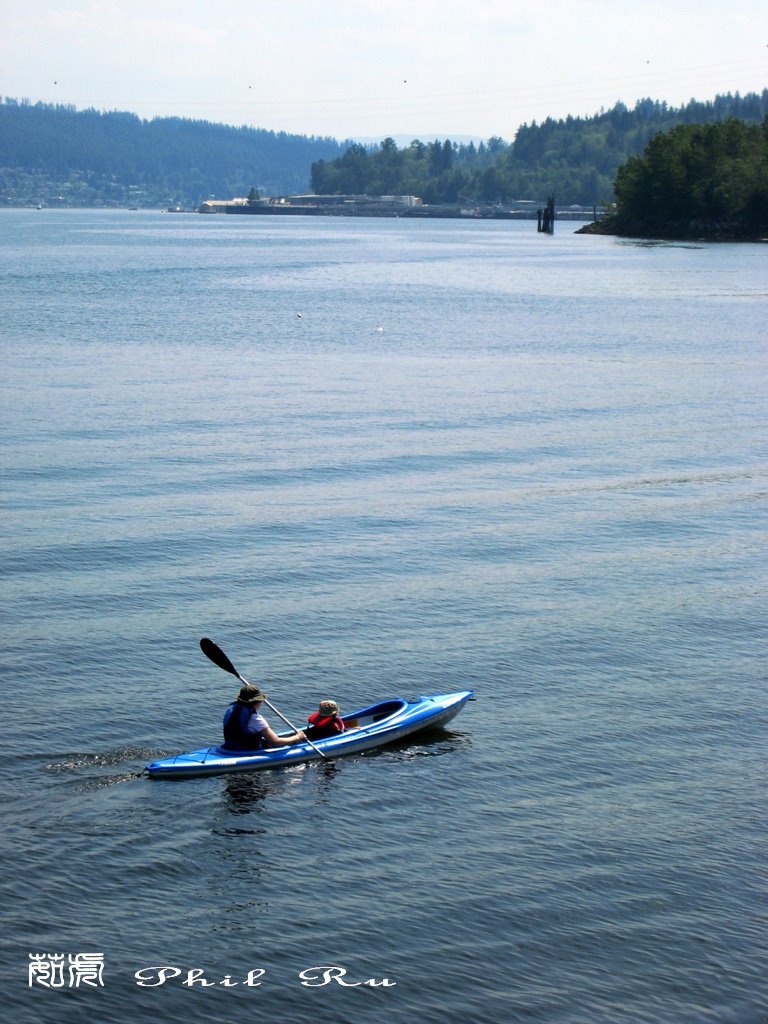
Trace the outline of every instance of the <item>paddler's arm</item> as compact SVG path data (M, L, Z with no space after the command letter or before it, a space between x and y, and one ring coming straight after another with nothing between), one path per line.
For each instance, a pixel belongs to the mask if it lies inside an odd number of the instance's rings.
M282 737L277 735L270 726L261 732L263 745L267 747L277 747L290 745L306 741L305 733L299 730L288 736Z

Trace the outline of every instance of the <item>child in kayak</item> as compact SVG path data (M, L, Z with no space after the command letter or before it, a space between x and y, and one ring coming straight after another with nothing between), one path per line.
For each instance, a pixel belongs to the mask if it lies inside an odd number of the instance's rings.
M340 714L338 704L332 700L322 700L319 704L318 710L308 716L309 727L306 731L306 737L312 741L332 737L344 731L345 726Z

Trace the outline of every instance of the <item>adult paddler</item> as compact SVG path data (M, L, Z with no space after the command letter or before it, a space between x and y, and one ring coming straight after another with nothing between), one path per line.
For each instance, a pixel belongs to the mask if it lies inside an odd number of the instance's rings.
M259 711L266 696L256 685L246 684L241 687L236 700L229 705L224 714L223 726L225 747L234 750L251 750L292 745L306 740L305 732L298 730L288 736L279 737Z

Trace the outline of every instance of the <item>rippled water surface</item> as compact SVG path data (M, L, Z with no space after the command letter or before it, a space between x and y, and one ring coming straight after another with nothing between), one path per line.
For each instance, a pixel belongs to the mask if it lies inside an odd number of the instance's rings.
M243 218L46 210L0 212L3 509L0 549L5 626L3 647L4 995L18 1024L280 1020L293 1024L613 1023L766 1022L766 442L766 250L759 245L645 245L574 235L570 224L539 237L534 224ZM268 773L163 783L141 776L147 760L215 741L236 681L202 658L197 640L210 634L288 717L300 723L325 695L351 710L377 698L473 688L478 696L443 733L336 762ZM65 954L61 986L47 988L29 973L30 954ZM102 953L102 984L73 984L68 956ZM302 985L301 971L337 966L350 984ZM181 972L161 985L145 983L163 966Z

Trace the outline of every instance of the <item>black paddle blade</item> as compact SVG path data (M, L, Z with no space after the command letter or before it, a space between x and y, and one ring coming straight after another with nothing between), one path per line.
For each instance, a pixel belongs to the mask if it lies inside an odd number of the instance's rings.
M202 638L200 641L200 647L205 656L209 658L214 664L239 678L239 674L232 663L226 655L213 641L208 638Z

